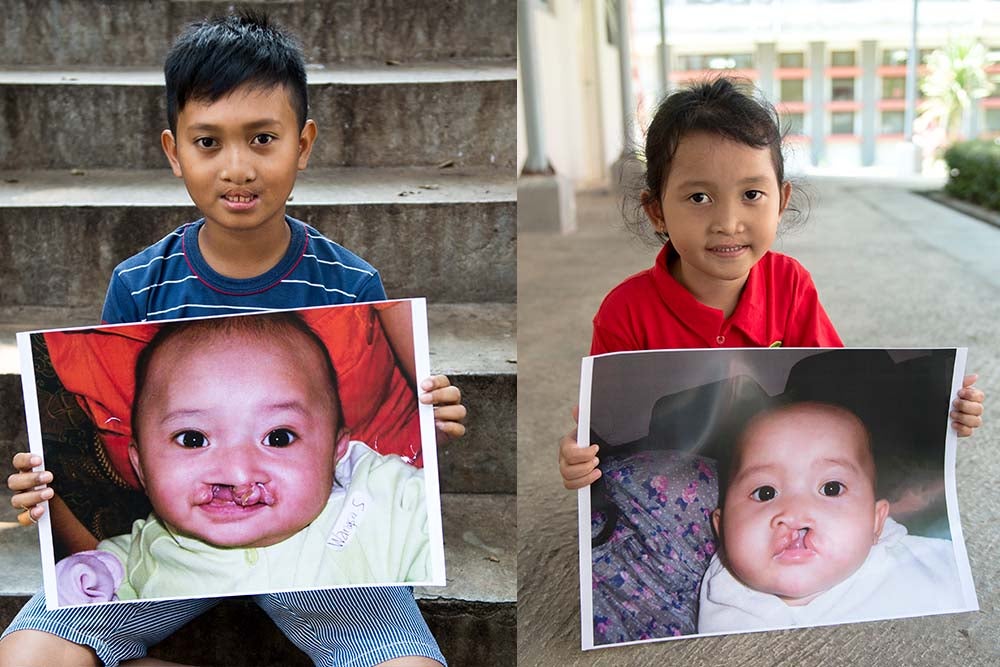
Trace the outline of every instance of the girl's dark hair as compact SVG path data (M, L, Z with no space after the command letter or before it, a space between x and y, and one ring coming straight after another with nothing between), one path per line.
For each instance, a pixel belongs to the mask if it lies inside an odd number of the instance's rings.
M339 423L334 424L334 432L338 431L344 419L339 393L337 375L327 347L317 333L295 312L277 312L258 315L200 319L173 322L163 325L139 354L135 368L135 390L133 396L131 416L133 438L138 441L138 419L150 364L157 350L172 340L183 337L186 342L195 344L222 337L243 335L258 338L283 339L275 345L302 347L302 337L289 340L289 335L299 334L320 353L328 382L330 394Z
M670 94L661 101L647 130L644 151L645 169L634 217L630 225L640 232L647 227L641 204L648 198L659 201L675 154L682 138L690 133L699 131L712 133L751 147L769 149L779 186L785 182L784 159L782 152L783 133L780 127L780 119L775 109L749 81L722 76L712 80L695 84ZM789 206L789 213L802 214L797 206Z
M245 83L264 90L282 85L286 88L301 131L306 121L308 106L305 66L301 49L295 38L270 21L264 11L244 10L238 13L194 23L177 38L167 56L164 66L168 123L171 131L175 133L178 114L189 100L214 102Z

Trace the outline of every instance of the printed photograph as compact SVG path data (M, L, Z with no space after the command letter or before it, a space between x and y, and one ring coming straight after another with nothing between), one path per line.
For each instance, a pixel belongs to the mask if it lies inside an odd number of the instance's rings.
M377 585L445 585L444 558L432 407L417 402L416 379L430 374L425 301L415 299L237 315L18 334L30 446L57 478L56 497L39 523L46 597L50 608L139 600L223 596L281 591Z
M601 479L580 492L580 578L583 648L706 635L780 629L978 610L959 517L954 475L956 434L949 426L949 405L962 383L966 349L737 349L651 351L586 357L583 364L578 441L599 443Z

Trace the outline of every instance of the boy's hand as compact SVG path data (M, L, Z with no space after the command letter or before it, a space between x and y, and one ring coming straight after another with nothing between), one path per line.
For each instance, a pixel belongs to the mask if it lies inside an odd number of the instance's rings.
M466 430L462 421L466 418L467 410L461 403L461 393L458 387L451 385L447 376L437 375L426 379L421 383L420 387L423 392L418 396L421 403L433 405L437 440L438 444L444 444L450 440L463 436Z
M15 454L13 458L13 465L19 471L8 476L8 487L15 492L11 499L12 506L23 511L18 517L18 522L22 525L29 525L38 521L46 510L38 504L54 498L54 490L44 485L51 482L53 478L52 473L48 471L33 471L34 467L42 464L41 457L25 452Z
M598 479L602 473L597 467L599 461L597 457L598 447L595 443L587 447L579 447L576 438L577 430L575 429L559 440L559 466L565 488L572 490L578 489L588 486ZM578 419L578 408L573 408L574 421Z
M975 429L982 425L983 406L985 395L982 391L973 386L979 376L974 374L964 376L962 388L958 392L959 397L953 404L954 410L949 414L953 420L952 425L959 437L969 437Z

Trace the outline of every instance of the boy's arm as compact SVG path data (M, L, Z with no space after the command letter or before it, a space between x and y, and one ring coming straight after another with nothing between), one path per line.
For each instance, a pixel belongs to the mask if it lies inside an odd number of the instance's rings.
M132 297L129 289L122 280L116 268L110 280L100 320L105 324L117 324L138 322L144 318L138 311L135 301Z
M356 302L368 302L383 301L387 299L386 293L379 274L377 271L364 282L358 290Z

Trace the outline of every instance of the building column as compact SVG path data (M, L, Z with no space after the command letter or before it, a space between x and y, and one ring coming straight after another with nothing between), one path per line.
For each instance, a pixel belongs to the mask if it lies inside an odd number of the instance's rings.
M611 168L611 180L613 188L632 184L638 178L641 166L634 157L633 152L637 145L636 134L637 119L631 72L632 71L630 41L629 0L616 0L618 30L619 66L623 141L622 152Z
M916 115L917 83L917 68L919 64L919 52L917 39L918 29L918 0L912 0L911 38L907 64L905 99L904 126L904 142L897 147L897 175L908 176L921 173L922 169L922 151L913 141L913 127Z
M825 73L826 66L825 59L825 42L809 42L809 63L810 67L809 90L810 114L811 162L812 166L818 166L825 155L825 142L826 130L825 126L826 114L825 108L827 83Z
M756 51L756 68L758 72L758 87L763 93L767 100L773 102L778 96L776 87L775 70L777 66L776 44L772 42L758 43Z
M661 98L669 94L671 87L670 81L671 59L670 49L667 38L666 0L658 0L659 16L660 41L657 52L659 65L660 93Z
M876 137L878 133L877 121L878 113L877 107L878 101L876 47L876 42L872 40L866 40L861 42L861 67L862 71L861 92L862 111L861 126L862 141L861 148L861 166L871 166L875 164L876 154Z
M518 51L526 135L528 146L526 159L517 186L517 221L518 231L544 231L565 233L576 230L575 203L572 183L566 178L556 174L546 155L544 126L534 36L534 8L532 0L518 0Z

